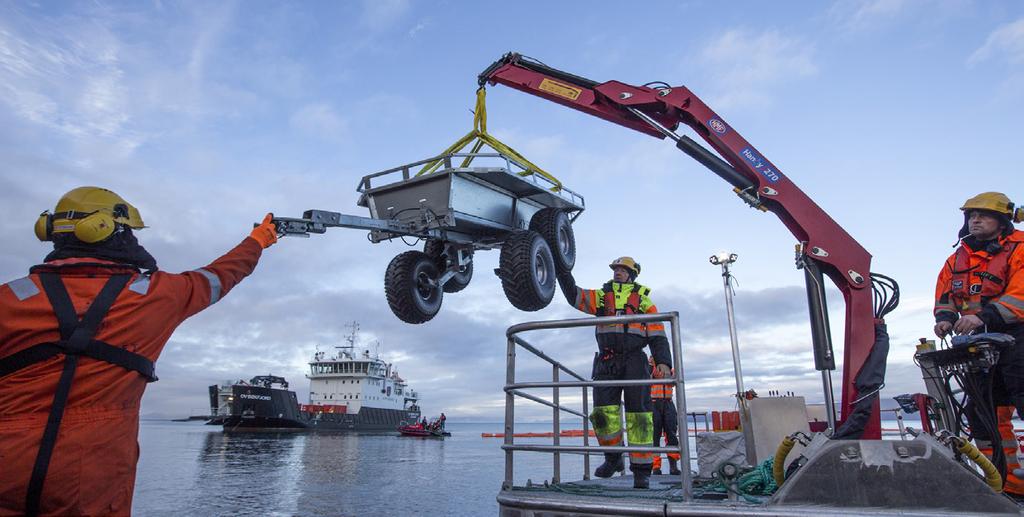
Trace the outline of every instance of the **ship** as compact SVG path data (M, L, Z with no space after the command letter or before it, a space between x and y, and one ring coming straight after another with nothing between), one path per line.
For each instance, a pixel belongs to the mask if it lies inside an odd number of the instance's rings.
M323 351L316 351L309 363L309 404L300 403L295 392L290 390L286 378L272 375L259 375L247 382L239 380L210 386L211 412L210 424L219 425L226 431L393 431L401 426L417 422L421 416L418 393L410 388L391 363L385 361L376 353L372 355L368 349L356 352L358 324L352 324L353 331L346 339L347 345L335 347L336 352L330 355Z

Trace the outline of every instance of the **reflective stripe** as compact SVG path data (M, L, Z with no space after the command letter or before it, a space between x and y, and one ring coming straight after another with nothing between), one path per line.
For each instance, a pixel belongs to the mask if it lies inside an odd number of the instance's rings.
M1020 314L1024 313L1024 302L1018 298L1008 295L1002 295L996 302L996 308L1007 324L1013 324L1021 321Z
M937 317L942 313L946 312L947 313L951 313L956 318L957 312L952 304L941 304L943 305L936 304L936 307L933 314Z
M622 444L622 435L621 430L617 433L612 435L600 435L595 433L597 439L599 444L603 446L618 446Z
M674 385L670 384L656 384L651 386L651 395L652 399L668 399L672 398Z
M7 285L18 299L20 302L39 293L39 289L30 277L23 277L7 283Z
M644 465L653 464L653 453L647 453L629 452L630 465Z
M129 290L141 295L147 295L150 283L150 276L140 274L128 287Z
M194 270L206 277L209 283L211 291L210 306L220 300L222 286L219 277L215 274L204 269Z
M1001 303L998 303L994 305L996 310L1000 315L1006 324L1013 324L1019 321L1018 315Z

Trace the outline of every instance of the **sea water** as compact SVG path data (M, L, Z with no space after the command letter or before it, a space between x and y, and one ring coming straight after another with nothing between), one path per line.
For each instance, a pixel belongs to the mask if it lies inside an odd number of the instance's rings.
M496 498L504 478L505 457L501 438L482 438L481 433L502 433L501 423L447 423L452 436L444 439L403 437L396 433L223 433L220 427L193 422L142 421L139 436L141 450L132 511L138 516L221 515L284 515L397 516L420 515L457 516L492 516L498 513ZM553 479L553 465L551 453L516 452L514 456L514 483L518 486ZM583 476L583 455L561 454L561 482L580 480ZM551 424L519 424L515 432L551 432ZM552 438L515 438L517 444L552 444ZM582 438L561 438L561 445L582 445ZM602 462L601 455L591 455L591 470ZM884 422L883 427L896 428L895 422ZM690 450L694 452L694 439L690 438Z
M492 516L498 513L496 498L504 478L504 455L501 438L482 438L480 433L501 433L502 423L446 423L452 436L444 439L403 437L396 433L223 433L220 427L194 422L145 421L140 424L139 444L141 449L133 505L134 515L312 515L385 516L426 515L453 516ZM553 477L552 455L548 453L520 452L515 453L515 483L522 486L529 480L540 483ZM561 465L562 481L582 480L583 456L562 454ZM517 424L516 432L550 432L551 424ZM551 444L552 438L516 438L516 443ZM562 445L582 445L582 438L561 438ZM592 469L600 463L600 456L592 456Z

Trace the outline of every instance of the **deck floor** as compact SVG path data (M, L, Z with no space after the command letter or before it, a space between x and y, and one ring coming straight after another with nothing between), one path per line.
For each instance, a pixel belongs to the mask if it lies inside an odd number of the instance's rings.
M827 515L860 516L896 515L907 516L963 516L962 512L937 512L933 509L917 511L902 509L866 508L831 508L811 506L773 506L768 504L769 497L736 497L729 499L707 493L701 498L701 489L694 489L695 497L686 502L677 476L651 476L650 489L633 489L633 476L625 475L604 479L581 480L550 485L519 486L499 492L498 497L501 517L588 517L622 515L639 516L681 516L748 515L780 517L787 516L816 516Z

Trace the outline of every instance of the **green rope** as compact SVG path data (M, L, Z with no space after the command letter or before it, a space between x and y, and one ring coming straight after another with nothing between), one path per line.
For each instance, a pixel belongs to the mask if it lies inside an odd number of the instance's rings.
M770 457L748 472L740 476L737 482L737 487L741 493L749 495L758 495L767 496L772 494L778 489L773 476L773 469L774 457Z

